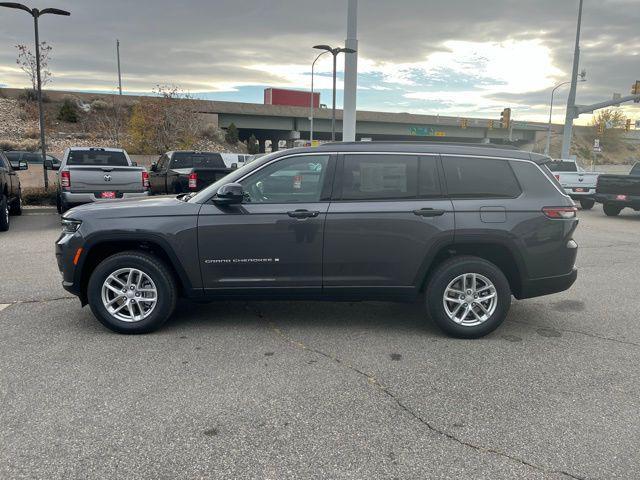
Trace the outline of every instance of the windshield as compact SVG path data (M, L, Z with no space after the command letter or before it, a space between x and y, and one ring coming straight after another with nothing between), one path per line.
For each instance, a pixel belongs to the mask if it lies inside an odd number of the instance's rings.
M639 162L634 165L629 174L630 175L636 176L640 176L640 162Z
M207 187L188 200L189 202L198 203L202 203L206 201L216 193L219 188L228 183L233 183L261 165L267 162L272 158L276 156L278 152L274 152L274 153L261 157L259 162L258 160L244 165L236 170L234 170L230 173Z
M123 152L98 150L75 150L70 152L67 161L67 165L74 166L129 166L126 156Z
M546 163L546 165L550 171L555 172L577 172L578 170L576 162L562 161L553 161Z
M226 167L221 155L217 153L196 153L180 152L174 154L172 159L171 168L177 169L188 168L226 168Z

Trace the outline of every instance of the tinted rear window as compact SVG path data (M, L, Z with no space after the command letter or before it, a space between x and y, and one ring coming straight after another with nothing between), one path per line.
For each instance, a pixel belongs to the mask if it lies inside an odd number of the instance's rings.
M176 169L185 168L224 168L226 167L221 155L216 153L205 154L193 153L175 153L172 158L171 167Z
M67 165L88 166L127 166L129 165L123 152L95 151L71 151L67 160Z
M507 160L499 160L493 159L443 156L443 165L449 194L454 197L473 198L513 198L521 195L521 190L512 169Z
M576 163L573 162L557 161L545 163L548 169L553 172L576 172L578 171Z
M6 157L7 157L10 162L18 162L21 154L18 152L5 152Z

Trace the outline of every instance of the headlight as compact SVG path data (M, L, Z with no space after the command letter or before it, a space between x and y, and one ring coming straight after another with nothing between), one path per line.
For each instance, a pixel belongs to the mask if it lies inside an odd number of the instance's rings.
M68 219L62 219L62 221L61 221L63 233L67 233L72 234L78 231L79 228L82 222L78 220Z

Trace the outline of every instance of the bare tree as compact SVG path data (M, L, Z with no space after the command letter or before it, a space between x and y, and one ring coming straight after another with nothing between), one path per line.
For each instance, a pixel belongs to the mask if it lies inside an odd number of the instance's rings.
M18 52L18 54L16 62L27 75L30 79L33 91L36 91L37 87L37 64L35 55L25 44L16 45ZM52 75L48 67L48 63L52 49L52 46L45 42L40 42L40 62L41 84L43 87L52 80Z

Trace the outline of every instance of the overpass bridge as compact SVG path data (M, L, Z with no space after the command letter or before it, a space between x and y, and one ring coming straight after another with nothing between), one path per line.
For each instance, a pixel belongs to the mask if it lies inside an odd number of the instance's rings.
M500 128L499 119L466 118L466 122L460 117L383 112L359 110L357 114L356 139L360 139L434 142L434 141L511 144L529 143L538 140L546 134L547 125L542 123L513 121L511 130ZM241 141L247 140L253 133L260 143L260 151L264 152L267 141L276 149L281 140L291 144L296 140L309 139L310 120L308 107L301 107L204 100L194 100L193 105L203 125L211 124L226 129L232 122L238 128ZM87 102L99 98L112 102L116 100L125 104L132 104L144 97L129 95L122 96L87 92L74 92L47 90L46 95L53 101L60 101L69 94ZM319 108L314 111L314 140L331 140L331 109ZM343 111L336 110L336 139L341 140ZM6 97L17 98L24 90L5 88L1 90ZM556 131L563 127L553 126Z

